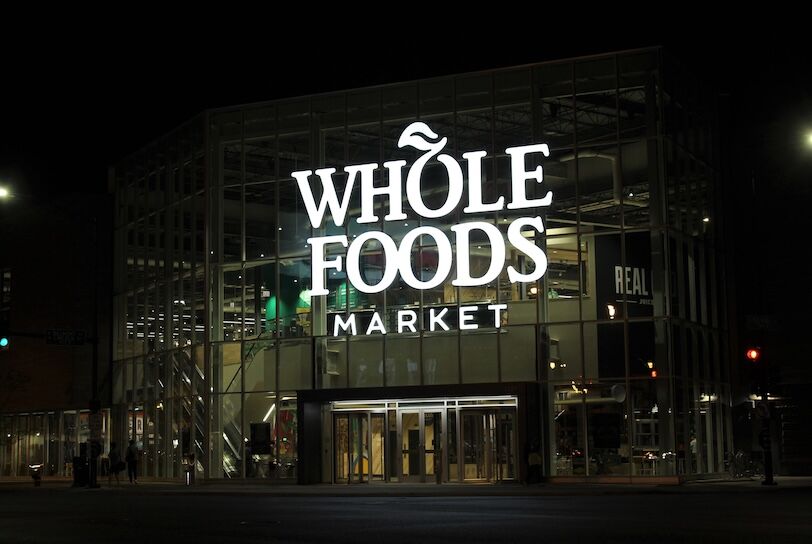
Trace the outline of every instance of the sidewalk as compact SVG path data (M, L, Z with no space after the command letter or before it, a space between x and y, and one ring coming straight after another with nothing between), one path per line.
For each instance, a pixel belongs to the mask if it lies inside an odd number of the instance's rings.
M322 484L305 486L262 482L243 482L211 481L185 487L182 482L142 479L135 485L124 482L119 486L108 487L106 478L100 480L101 487L97 489L73 488L69 479L45 478L39 488L34 487L30 478L0 479L0 491L29 490L36 492L40 490L95 493L118 492L145 494L212 495L250 495L292 497L316 496L349 497L422 497L445 497L454 496L477 497L512 496L595 496L641 494L753 493L812 492L812 477L777 477L778 485L773 487L762 486L760 480L715 480L693 481L679 486L642 484L592 484L588 483L523 485L519 484L405 484L390 483L341 485Z

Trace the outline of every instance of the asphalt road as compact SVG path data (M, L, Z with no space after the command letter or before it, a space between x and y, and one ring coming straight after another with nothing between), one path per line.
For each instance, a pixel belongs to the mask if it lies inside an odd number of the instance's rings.
M656 490L601 494L567 494L527 496L286 496L238 492L187 492L174 489L148 489L144 486L94 490L0 486L0 543L174 543L263 543L286 542L387 543L464 542L596 542L640 543L685 542L812 542L812 488L746 490L730 487L712 491Z

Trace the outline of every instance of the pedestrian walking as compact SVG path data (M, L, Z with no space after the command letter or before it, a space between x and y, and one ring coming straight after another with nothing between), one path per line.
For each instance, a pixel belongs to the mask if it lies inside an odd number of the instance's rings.
M126 453L125 458L127 464L128 476L130 483L137 484L137 474L138 450L134 440L130 440Z
M528 458L528 474L527 483L532 484L538 484L541 480L541 472L542 458L540 452L539 442L534 440L530 447Z
M121 455L118 449L116 442L111 442L111 447L108 456L109 465L108 476L108 486L112 487L112 476L114 476L118 486L120 486L119 474L124 468L124 463L121 459Z

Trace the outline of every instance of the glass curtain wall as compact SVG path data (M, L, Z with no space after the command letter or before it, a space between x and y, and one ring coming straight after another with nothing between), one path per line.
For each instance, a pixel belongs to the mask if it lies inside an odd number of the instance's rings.
M722 234L724 223L720 208L723 197L716 167L719 154L715 128L717 124L714 94L696 80L687 68L672 59L668 59L661 96L664 130L662 153L665 175L665 212L669 226L667 259L670 279L669 302L672 317L669 332L673 346L674 397L676 408L675 437L681 470L686 474L723 472L725 458L732 446L730 380L726 305L723 279L726 274Z
M608 55L213 111L196 119L116 167L116 339L113 419L121 439L137 440L149 475L178 478L191 456L200 475L210 478L294 478L296 474L296 390L537 381L543 390L545 474L549 476L635 476L691 474L718 471L730 431L722 261L716 237L715 181L712 107L695 101L702 93L679 74L664 70L659 49ZM404 161L403 176L421 154L396 144L404 129L418 119L447 141L444 150L467 172L472 164L462 154L482 150L482 202L511 196L510 146L548 143L550 157L528 159L527 170L543 164L544 183L527 183L528 199L554 193L550 207L465 214L469 191L439 219L424 219L408 204L403 183L403 220L383 221L390 204L383 196L374 198L376 222L359 224L362 200L358 181L350 193L346 221L337 227L330 217L313 230L292 172L332 167L340 201L347 181L344 166L375 163L375 186L390 183L387 161ZM310 236L345 234L350 242L370 229L387 233L398 247L416 227L433 227L447 237L455 255L467 248L473 277L485 276L492 266L492 241L483 231L472 231L461 248L451 228L464 220L488 223L504 237L513 218L541 216L545 231L522 233L548 255L547 273L533 284L510 283L505 269L532 272L532 261L507 243L502 271L481 287L454 287L455 269L426 290L415 290L397 276L388 288L367 295L351 285L343 271L328 270L325 280L330 295L312 297ZM425 165L420 183L424 206L443 208L449 195L446 165L434 159ZM423 282L438 275L438 239L426 234L411 239L412 274ZM387 269L382 247L374 238L359 248L360 271L368 284L378 283ZM377 314L388 334L334 336L329 324L352 313L363 334ZM473 307L486 327L460 331L457 323L462 307ZM450 330L429 330L428 313L446 311ZM490 304L505 304L498 323L486 309ZM398 314L414 312L414 327L400 324ZM320 182L311 175L314 197L321 198ZM344 248L329 246L328 258Z
M47 476L59 476L72 477L73 459L84 452L89 438L88 410L61 411L0 416L0 477L29 477L29 465L44 464L43 473ZM105 475L108 465L106 461L110 446L110 411L105 409L102 413L102 454L100 462L101 473Z
M206 463L206 385L205 362L206 291L205 226L207 219L205 187L204 116L200 116L181 127L167 137L133 155L115 169L112 180L116 187L114 307L114 350L112 400L113 437L123 451L131 439L137 446L141 456L139 470L146 476L172 478L181 476L184 459L203 474Z

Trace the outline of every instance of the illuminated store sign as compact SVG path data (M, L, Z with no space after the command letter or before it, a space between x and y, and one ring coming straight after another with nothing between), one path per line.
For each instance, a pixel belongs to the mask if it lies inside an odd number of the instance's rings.
M612 319L622 318L624 310L629 317L649 317L653 315L654 290L652 282L651 251L650 233L646 232L626 233L623 237L624 257L621 253L621 236L597 236L594 242L596 268L596 299L599 308L607 308L605 317ZM614 309L614 315L609 315L612 311L609 306Z
M507 148L504 152L510 156L511 178L511 201L500 195L495 202L482 202L482 159L486 157L486 151L472 151L461 155L467 167L467 180L460 162L442 151L447 143L447 138L441 138L424 123L415 121L405 129L398 140L398 148L411 148L424 152L404 174L406 160L386 161L382 167L387 171L388 185L375 184L375 172L380 166L376 163L346 166L343 170L347 175L343 191L336 191L335 167L312 170L293 172L312 226L316 229L323 229L327 213L337 228L344 225L355 183L360 183L360 215L356 220L360 225L380 222L375 209L375 197L386 197L384 221L402 221L408 218L403 211L402 192L405 174L405 192L408 204L417 215L426 219L438 219L451 214L461 201L465 182L468 189L468 201L462 212L471 215L497 211L531 209L552 204L552 193L548 190L543 198L528 198L526 181L543 182L542 166L526 171L526 158L536 155L550 156L546 143ZM450 229L455 237L456 252L452 251L452 243L447 234L434 226L423 226L410 230L397 245L389 234L378 231L367 231L350 241L346 235L313 236L307 240L312 252L312 296L329 295L325 284L325 270L345 271L350 284L361 293L378 293L389 287L399 274L407 285L420 291L440 286L456 268L452 285L465 287L486 285L498 278L504 267L507 244L500 228L489 222L471 221L452 225ZM542 277L547 268L547 258L543 250L523 234L523 229L534 229L539 233L544 232L541 216L514 218L507 228L507 242L533 262L532 273L521 272L511 265L506 268L509 282L533 282ZM447 187L445 201L437 208L428 207L421 191L421 180L426 166L433 158L445 168ZM433 278L417 277L412 266L412 247L423 235L432 238L437 250L437 266ZM475 230L488 237L491 249L489 266L483 275L476 277L471 275L469 243ZM377 283L368 283L361 269L361 251L371 241L378 245L385 261ZM325 257L325 250L334 250L337 244L347 248L345 256ZM313 190L318 179L322 190ZM317 205L314 193L321 195Z
M342 312L328 313L327 318L327 331L332 336L381 334L394 333L417 333L421 322L418 318L419 307L402 309L392 313L388 317L392 322L386 323L379 312L369 309L356 311L346 315ZM424 307L422 311L423 317L422 321L424 329L431 332L448 331L452 329L466 330L499 327L504 323L503 311L507 309L507 304L482 304L462 306L450 305Z

